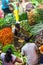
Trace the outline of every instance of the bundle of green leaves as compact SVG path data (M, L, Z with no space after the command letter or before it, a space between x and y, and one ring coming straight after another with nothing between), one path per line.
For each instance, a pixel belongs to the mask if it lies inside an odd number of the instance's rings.
M43 24L41 23L39 23L31 27L30 31L34 36L38 34L42 29L43 31Z
M9 14L5 16L6 25L7 24L15 24L16 20L15 21L15 16L13 14Z
M3 26L3 25L7 24L6 23L4 19L5 18L0 18L0 30Z
M38 8L37 11L39 15L39 19L43 24L43 9Z
M9 44L5 46L2 48L2 51L6 53L6 52L8 49L9 48L13 49L12 50L12 54L13 52L14 54L15 48L13 44Z
M28 22L28 20L24 20L20 22L21 27L26 31L29 31L30 30L30 26Z

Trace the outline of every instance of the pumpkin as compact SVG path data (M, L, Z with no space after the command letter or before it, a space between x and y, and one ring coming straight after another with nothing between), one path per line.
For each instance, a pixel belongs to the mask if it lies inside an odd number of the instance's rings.
M40 53L43 54L43 45L39 47Z

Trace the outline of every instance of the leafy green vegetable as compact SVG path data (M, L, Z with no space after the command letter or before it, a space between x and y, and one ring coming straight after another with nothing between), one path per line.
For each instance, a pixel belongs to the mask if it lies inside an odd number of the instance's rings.
M13 54L15 50L14 45L10 44L5 46L4 46L2 50L2 51L6 53L6 52L8 49L9 48L13 49L12 50L12 52Z
M4 18L1 18L0 21L0 27L1 29L4 24L5 23Z
M37 5L37 1L40 5L41 4L43 3L43 0L31 0L31 2L35 2Z
M43 31L43 24L42 23L38 23L40 24L37 24L32 27L31 28L30 32L34 35L38 34L42 29Z
M39 15L39 19L43 24L43 9L37 9L37 11Z
M19 21L26 20L28 19L27 14L28 13L21 13L23 14L19 15Z
M21 56L20 52L15 51L14 54L15 56L20 57L21 57Z
M30 30L30 26L27 20L24 20L20 22L20 24L25 31L29 31Z
M2 65L2 61L0 61L0 65Z
M6 25L7 24L15 24L15 20L16 22L15 17L13 14L9 14L5 16Z
M10 25L15 24L16 20L15 22L15 16L13 14L9 14L4 17L6 18L0 18L0 29L7 26L12 26Z

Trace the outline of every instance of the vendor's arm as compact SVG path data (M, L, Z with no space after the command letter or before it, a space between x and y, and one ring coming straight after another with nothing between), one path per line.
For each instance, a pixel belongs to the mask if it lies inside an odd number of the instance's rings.
M13 65L15 62L22 63L22 60L14 55L12 55L13 59Z
M20 58L16 58L16 60L15 61L19 63L22 63L22 60Z
M22 63L22 60L20 58L16 57L17 58L13 61L13 65L15 62Z

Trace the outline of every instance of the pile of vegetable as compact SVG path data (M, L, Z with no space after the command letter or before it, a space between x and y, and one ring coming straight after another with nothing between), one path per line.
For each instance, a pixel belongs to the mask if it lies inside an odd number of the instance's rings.
M0 59L0 65L2 65L2 61Z
M27 14L25 11L24 13L20 14L19 17L19 21L26 20L28 19Z
M15 24L16 20L14 15L13 14L9 14L5 16L5 21L10 24ZM25 12L19 15L19 21L26 20L27 20L28 16L27 18L27 13Z
M26 31L29 31L30 30L30 26L28 22L28 20L24 20L20 22L21 27Z
M30 31L33 35L37 35L42 29L43 31L43 24L42 23L38 23L40 24L37 24L31 27Z
M40 20L43 24L43 7L42 9L38 8L37 11L39 15L39 22Z
M8 24L9 25L15 24L16 20L15 21L15 16L12 14L8 14L7 16L6 14L4 21L5 19L6 25Z
M10 27L5 27L7 28L4 28L0 30L0 42L4 45L11 43L13 40L13 35L12 31Z

